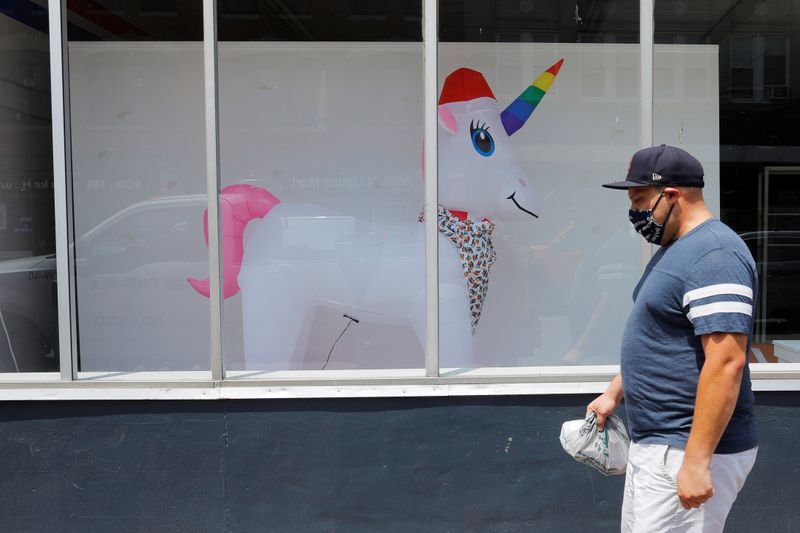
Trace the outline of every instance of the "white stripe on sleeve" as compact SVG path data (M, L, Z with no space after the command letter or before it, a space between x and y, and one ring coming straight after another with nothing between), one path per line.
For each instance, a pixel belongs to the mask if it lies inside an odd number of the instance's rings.
M716 302L710 304L702 305L695 307L687 313L687 318L692 322L697 318L720 313L737 313L752 316L752 305L740 302Z
M738 295L747 297L752 300L753 296L753 292L751 288L747 286L739 284L716 284L688 291L684 296L683 301L684 307L694 300L713 296L726 295Z

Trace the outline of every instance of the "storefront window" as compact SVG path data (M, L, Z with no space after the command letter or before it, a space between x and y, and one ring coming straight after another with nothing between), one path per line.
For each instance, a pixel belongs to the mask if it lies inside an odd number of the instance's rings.
M47 10L29 2L6 2L0 5L0 372L32 372L53 371L59 368L56 287L51 103L50 94L48 18Z
M579 2L482 2L465 0L440 3L439 197L440 207L440 358L442 367L529 366L618 364L620 335L631 304L631 292L640 271L640 240L630 231L625 198L599 187L601 183L624 176L627 162L640 143L638 3L629 1Z
M756 260L760 282L755 314L755 342L750 357L750 362L800 362L800 311L797 306L800 275L800 156L794 103L798 97L792 86L800 68L791 68L800 34L795 20L800 12L800 1L732 2L690 2L675 0L656 2L656 100L655 127L661 134L661 142L683 143L699 154L707 172L718 177L719 204L716 211L723 221L741 235ZM678 78L665 90L665 83L659 83L659 70L675 63L679 53L687 58L680 67L686 78ZM666 109L668 90L682 91L695 101ZM695 120L701 114L715 116L714 128L699 128Z
M751 362L800 362L800 316L794 305L800 259L800 158L794 125L793 95L796 2L656 2L651 140L641 127L651 110L642 106L639 3L631 0L593 2L440 0L438 7L438 170L439 362L440 370L501 367L535 375L544 366L618 364L621 335L648 248L629 226L626 197L599 185L622 177L632 154L645 142L679 145L698 157L706 168L706 203L748 243L760 276ZM423 3L419 0L334 4L297 0L272 3L219 0L216 4L219 203L223 361L226 377L295 378L294 369L309 379L422 375L428 306L425 300ZM207 235L206 88L202 5L184 0L80 0L67 3L66 37L68 229L74 301L67 307L74 327L78 377L152 371L211 370L212 358ZM0 238L0 373L56 371L59 367L53 156L47 11L33 2L0 6Z
M72 186L77 311L79 366L80 372L180 370L206 370L210 365L208 301L199 297L186 281L189 276L206 277L208 273L207 253L201 229L206 199L202 33L202 11L198 3L153 1L123 2L94 0L85 2L69 2L67 11L72 158Z
M423 367L424 363L424 232L416 217L423 205L422 158L423 139L421 1L326 3L294 1L276 4L218 3L219 40L220 163L221 171L220 211L224 277L224 356L227 370L327 370ZM204 279L195 281L199 293L208 292ZM199 225L191 231L203 234Z

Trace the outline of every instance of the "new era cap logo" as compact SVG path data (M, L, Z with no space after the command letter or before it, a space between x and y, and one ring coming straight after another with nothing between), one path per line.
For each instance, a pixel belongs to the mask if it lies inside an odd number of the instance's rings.
M652 180L655 181L659 181L663 178L662 177L661 175L656 173L652 173Z

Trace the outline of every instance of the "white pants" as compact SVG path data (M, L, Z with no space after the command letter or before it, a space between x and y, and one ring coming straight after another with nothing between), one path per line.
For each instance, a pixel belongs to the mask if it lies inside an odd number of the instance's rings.
M698 508L686 510L680 504L675 480L683 462L684 450L661 444L630 444L621 521L621 532L629 533L695 532L699 533L722 532L727 516L755 461L758 447L736 454L713 454L711 468L714 496Z

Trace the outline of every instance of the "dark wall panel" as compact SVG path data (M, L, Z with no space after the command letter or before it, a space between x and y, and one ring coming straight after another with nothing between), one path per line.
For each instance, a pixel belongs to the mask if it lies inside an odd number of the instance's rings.
M5 402L0 420L0 531L305 531L617 531L623 478L604 476L571 460L559 447L558 434L563 420L580 417L589 396L477 398L154 402ZM757 466L732 513L728 531L796 531L800 522L800 468L793 460L800 395L772 393L758 395L762 442Z

